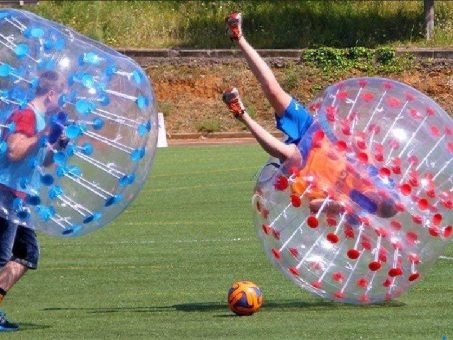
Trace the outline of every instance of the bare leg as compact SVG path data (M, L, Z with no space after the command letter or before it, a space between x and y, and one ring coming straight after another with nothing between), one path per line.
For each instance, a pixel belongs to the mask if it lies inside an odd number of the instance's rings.
M6 291L12 288L16 282L20 280L21 277L25 274L28 269L27 267L17 262L13 261L9 261L0 271L0 287Z
M300 153L296 145L292 144L287 145L275 137L266 130L248 115L246 111L240 116L236 118L244 123L250 131L254 136L263 149L270 155L274 157L278 158L283 162L290 160L293 164L299 164L302 158Z
M249 130L254 136L263 149L270 155L280 159L283 163L289 159L295 162L300 162L301 158L301 155L297 147L293 144L287 145L275 137L266 130L253 119L249 116L239 96L239 91L235 88L229 88L223 92L223 100L230 111L234 114L235 118L244 123Z
M271 69L251 45L247 41L242 35L237 41L236 39L237 44L243 53L248 65L258 81L260 83L266 97L274 109L276 114L279 116L283 115L291 100L291 96L283 90L274 75Z

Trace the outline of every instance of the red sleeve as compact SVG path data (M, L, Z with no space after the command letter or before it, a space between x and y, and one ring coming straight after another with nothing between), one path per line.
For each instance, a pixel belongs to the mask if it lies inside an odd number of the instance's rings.
M33 111L29 109L26 109L21 111L16 111L12 114L8 120L15 123L15 129L14 133L21 133L29 137L33 137L36 133L36 120L35 115Z

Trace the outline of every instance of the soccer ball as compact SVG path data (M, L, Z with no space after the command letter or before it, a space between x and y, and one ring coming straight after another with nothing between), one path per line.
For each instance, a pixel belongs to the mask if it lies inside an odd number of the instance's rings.
M254 283L250 281L239 281L234 283L229 290L228 295L228 305L231 311L240 316L251 315L259 310L262 305L263 301L263 296L261 291L259 287Z

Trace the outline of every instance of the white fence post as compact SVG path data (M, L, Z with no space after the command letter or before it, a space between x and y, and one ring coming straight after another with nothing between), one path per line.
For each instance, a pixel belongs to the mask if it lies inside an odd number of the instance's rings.
M158 138L157 147L159 148L164 147L168 147L164 118L164 117L163 113L159 112L158 115Z

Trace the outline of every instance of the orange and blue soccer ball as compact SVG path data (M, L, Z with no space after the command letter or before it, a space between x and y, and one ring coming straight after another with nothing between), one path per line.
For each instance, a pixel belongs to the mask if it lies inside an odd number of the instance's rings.
M261 308L263 301L263 295L259 287L254 283L250 281L239 281L234 283L229 290L228 295L228 305L231 311L240 316L251 315L256 312Z

